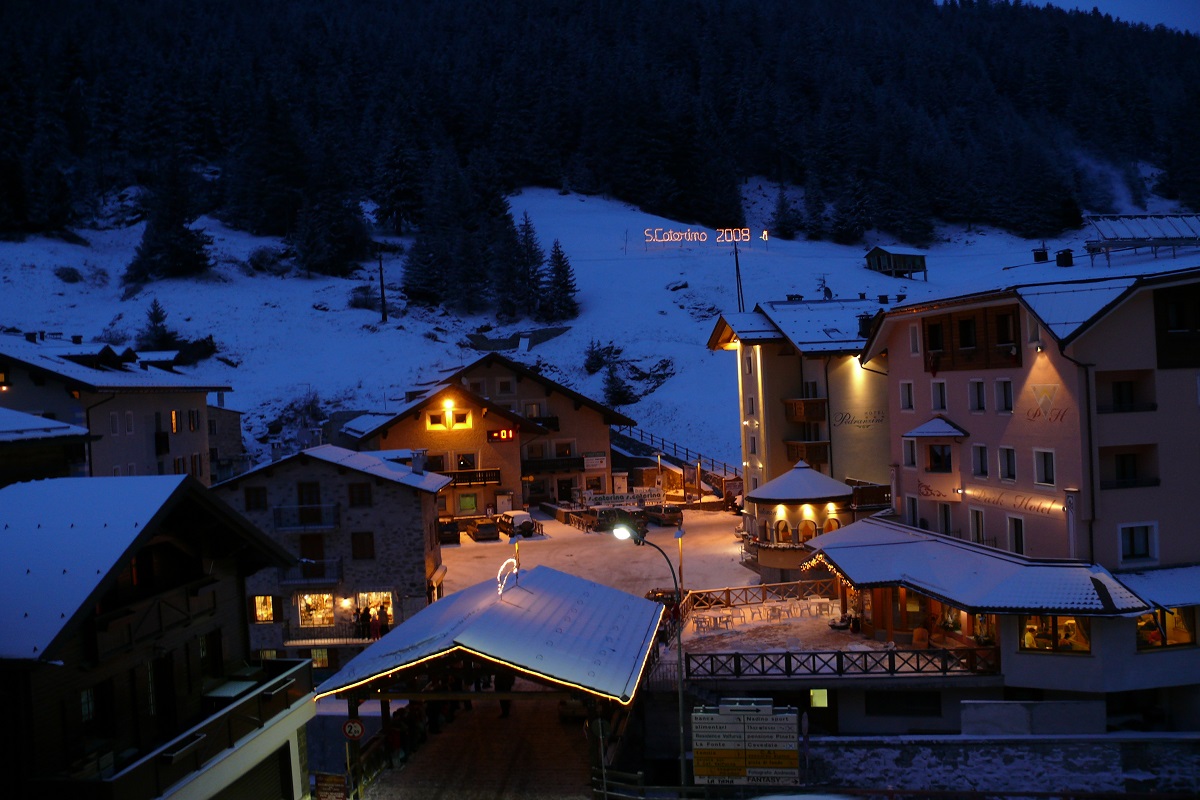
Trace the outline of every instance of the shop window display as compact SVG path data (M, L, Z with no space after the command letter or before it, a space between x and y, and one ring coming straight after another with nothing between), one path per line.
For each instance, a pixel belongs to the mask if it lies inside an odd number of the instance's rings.
M333 625L334 619L334 611L333 596L329 594L305 594L299 597L299 615L301 627L325 627Z

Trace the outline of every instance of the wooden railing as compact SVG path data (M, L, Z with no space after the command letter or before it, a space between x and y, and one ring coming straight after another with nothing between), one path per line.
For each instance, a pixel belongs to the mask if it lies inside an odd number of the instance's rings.
M853 676L883 676L996 674L999 670L998 650L993 647L917 650L823 651L685 654L685 679L720 678L779 678Z
M838 592L838 581L834 577L824 579L796 581L791 582L690 591L685 599L683 611L685 618L693 611L713 608L755 605L775 601L804 599L811 596L836 597Z

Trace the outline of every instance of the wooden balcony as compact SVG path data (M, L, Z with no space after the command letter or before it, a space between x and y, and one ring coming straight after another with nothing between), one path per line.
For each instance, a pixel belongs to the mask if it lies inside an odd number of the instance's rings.
M827 418L827 398L804 398L802 399L784 399L785 415L788 421L794 423L814 423L825 422Z
M497 469L477 469L473 470L451 470L440 473L452 478L452 486L475 486L501 483L501 471Z
M336 530L340 524L340 504L277 506L272 508L274 531L325 531Z
M911 650L820 651L729 653L685 653L685 679L792 678L812 677L825 679L837 676L933 676L995 674L999 672L999 653L996 647Z
M161 796L247 737L270 725L274 716L307 703L314 687L310 660L277 659L262 662L263 678L251 682L247 690L185 732L153 750L134 756L128 763L115 765L116 771L98 770L30 782L37 788L36 796L71 797L80 800L136 800Z
M811 466L829 463L829 441L807 441L785 440L788 461L792 463L802 459Z
M210 579L201 579L170 591L136 601L98 616L95 621L94 647L96 660L102 661L159 638L168 631L189 625L198 619L217 613L216 592L210 590L218 584Z

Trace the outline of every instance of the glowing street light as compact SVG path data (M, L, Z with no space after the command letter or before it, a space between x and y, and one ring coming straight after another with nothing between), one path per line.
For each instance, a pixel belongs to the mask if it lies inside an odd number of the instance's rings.
M618 523L612 530L613 536L620 540L632 540L636 546L649 545L659 552L667 563L674 584L676 616L674 620L676 636L677 664L677 689L680 785L681 789L687 785L684 697L683 680L684 658L682 644L682 597L679 580L676 576L674 568L665 552L662 548L646 539L644 534L625 523ZM682 549L682 529L677 534Z

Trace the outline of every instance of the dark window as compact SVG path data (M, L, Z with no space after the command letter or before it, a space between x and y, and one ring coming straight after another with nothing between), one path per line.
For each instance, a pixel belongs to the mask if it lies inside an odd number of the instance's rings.
M459 453L457 456L457 469L462 470L472 470L476 469L476 458L474 453Z
M442 454L428 454L426 458L426 470L434 472L445 472L445 456Z
M369 531L351 532L352 558L356 560L371 560L375 558L374 534Z
M996 343L999 345L1011 345L1016 343L1016 326L1015 315L1011 313L1000 314L996 318Z
M1117 481L1132 484L1138 480L1138 461L1137 454L1133 453L1119 453L1114 456L1115 477Z
M1121 544L1121 556L1123 560L1138 559L1146 559L1152 557L1152 525L1135 525L1120 528Z
M1130 411L1134 409L1135 405L1135 385L1133 381L1129 380L1123 380L1112 382L1113 407L1114 411Z
M968 349L976 347L976 323L974 319L964 319L958 321L959 349Z
M926 330L926 348L927 352L935 352L943 350L944 338L942 323L937 322L935 323L928 323Z
M372 488L370 483L364 482L359 483L352 483L348 485L349 503L350 507L368 507L372 506Z
M928 460L927 471L934 472L947 473L951 471L952 465L952 453L950 445L942 444L933 444L928 446Z

